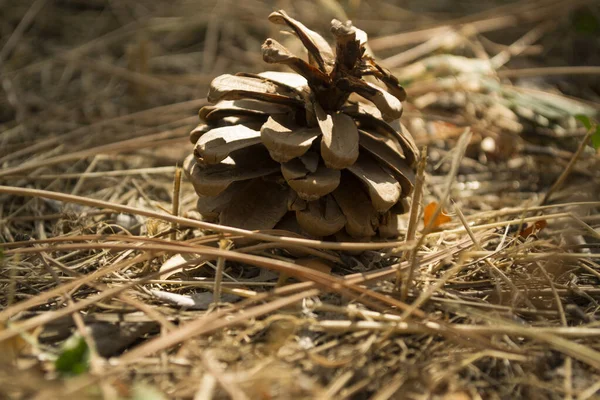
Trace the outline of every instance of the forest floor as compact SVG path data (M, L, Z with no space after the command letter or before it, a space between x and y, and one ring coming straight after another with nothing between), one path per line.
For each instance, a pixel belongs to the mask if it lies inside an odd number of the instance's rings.
M380 0L259 1L207 0L0 0L0 399L430 399L600 399L600 151L600 8L595 1L574 0L388 2ZM348 19L369 34L371 51L400 79L408 93L402 120L427 156L423 185L416 190L412 213L417 217L397 240L364 243L316 241L279 231L251 232L208 224L194 211L196 195L178 167L192 150L187 134L196 126L210 80L222 73L265 71L259 47L265 38L283 36L266 18L280 8L328 38L331 18ZM423 221L436 209L444 212L426 228Z

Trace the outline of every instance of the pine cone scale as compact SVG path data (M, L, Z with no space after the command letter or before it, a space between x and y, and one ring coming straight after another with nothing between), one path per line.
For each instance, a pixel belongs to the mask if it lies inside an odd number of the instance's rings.
M415 172L403 161L404 157L403 152L396 147L395 142L387 138L363 130L359 130L360 136L360 146L373 157L377 159L383 164L390 169L393 175L402 187L402 192L407 195L411 193L413 188L413 183L415 180Z
M326 73L330 72L333 67L335 58L332 49L324 38L317 33L309 29L298 21L290 17L282 10L269 14L269 21L281 25L285 24L289 26L299 38L307 50L321 70Z
M329 195L317 201L310 202L305 209L296 211L296 218L301 228L312 235L320 237L332 235L344 228L346 223L346 219L333 197Z
M281 171L288 184L298 195L301 198L308 201L313 201L330 193L338 187L340 180L340 171L328 168L323 165L319 165L316 170L312 172L298 159L294 159L286 163L281 164Z
M235 125L226 127L216 128L211 130L202 135L198 140L195 147L194 152L196 159L200 159L207 164L215 164L220 162L227 158L233 152L239 150L261 143L261 133L242 125Z
M391 207L397 203L402 192L400 185L393 176L383 169L380 165L366 154L360 157L358 161L347 169L367 187L368 193L375 210L382 213L388 211Z
M245 116L264 117L265 121L269 115L284 114L288 113L292 110L289 106L251 99L244 99L242 100L224 100L212 105L203 107L199 112L199 117L202 122L209 124L213 124L224 118L234 116Z
M314 106L316 117L323 136L320 151L326 166L333 169L343 169L351 165L357 160L359 153L358 145L359 139L358 130L354 122L351 117L343 113L326 113L317 102Z
M298 94L295 90L283 85L279 85L265 79L231 75L226 74L214 79L211 83L210 89L207 98L210 102L217 102L221 100L230 100L251 99L293 106L303 106L303 101L297 98Z
M320 128L301 128L292 123L289 119L284 116L271 116L261 128L260 133L262 142L269 151L273 159L279 162L287 162L294 158L299 157L306 153L310 148L312 144L321 134Z
M187 157L184 163L184 169L194 188L199 195L206 196L216 196L228 187L233 182L258 178L272 174L280 170L279 164L268 157L268 152L264 151L262 146L252 146L252 147L239 150L219 163L210 165L202 165L193 154ZM256 160L254 156L262 154L262 159Z
M288 211L288 200L290 196L289 188L284 187L276 182L270 180L256 179L250 182L232 198L228 204L219 215L219 223L229 226L233 226L245 229L255 230L262 229L271 229L279 222Z
M367 238L375 235L378 224L378 215L372 204L370 199L364 191L358 191L354 189L361 184L359 181L347 173L343 173L340 184L332 194L337 204L338 204L346 219L345 230L350 236L358 238Z

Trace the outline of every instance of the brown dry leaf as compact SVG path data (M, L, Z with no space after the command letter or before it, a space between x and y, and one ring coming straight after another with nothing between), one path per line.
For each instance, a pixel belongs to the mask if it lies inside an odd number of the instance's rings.
M220 163L209 165L203 165L199 164L193 155L187 157L184 163L184 170L187 176L197 193L202 196L216 196L228 187L233 182L251 179L267 175L278 171L280 167L278 163L273 160L269 157L268 152L263 146L256 145L236 151Z
M335 59L333 52L327 41L322 36L308 28L298 21L290 17L282 10L270 14L268 18L270 22L281 25L286 25L291 28L301 41L306 49L321 71L328 73L332 70Z
M366 186L373 205L377 211L384 212L388 210L399 200L401 193L401 188L399 183L372 158L365 154L360 156L357 162L347 168L351 172Z
M279 162L286 162L292 159L300 156L307 152L315 139L322 134L319 128L301 128L297 126L291 121L283 116L270 117L262 127L260 131L262 142L269 151L273 159Z
M331 196L326 196L318 201L309 202L306 209L302 210L296 211L296 216L298 223L303 230L312 235L319 237L329 236L335 233L344 227L346 220L339 207Z
M424 226L429 226L433 214L438 206L438 202L430 202L424 209ZM440 226L445 223L449 222L453 219L442 211L433 222L432 228L436 228Z
M194 151L197 158L201 158L204 163L209 164L215 164L220 162L229 156L232 152L257 144L261 142L261 132L249 128L243 125L235 125L233 126L215 128L202 135L196 144Z
M319 165L315 171L312 173L300 159L294 159L286 163L281 163L281 170L284 177L292 189L297 193L299 197L305 200L310 201L316 200L323 196L332 192L339 185L340 179L340 171L328 168L323 165Z
M546 220L540 220L535 222L528 227L519 232L519 236L526 238L531 235L537 233L543 229L548 225Z
M314 108L320 129L323 135L321 143L321 155L327 167L335 169L344 169L351 165L357 160L359 152L359 135L356 125L351 117L343 113L338 112L330 114L325 112L319 104L315 103Z
M236 195L220 215L219 223L229 226L233 226L244 229L255 230L272 229L288 211L287 207L288 199L290 195L289 188L283 186L275 182L262 179L254 179Z

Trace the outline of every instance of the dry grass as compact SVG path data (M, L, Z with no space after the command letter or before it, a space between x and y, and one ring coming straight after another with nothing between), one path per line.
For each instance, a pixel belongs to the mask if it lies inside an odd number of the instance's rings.
M491 3L466 1L448 5L430 1L403 7L379 0L297 2L38 0L2 4L0 52L0 340L0 398L32 398L331 399L597 398L600 394L600 156L584 143L590 136L574 119L573 114L598 114L598 40L575 30L572 16L600 14L589 2L548 0ZM330 19L348 17L372 36L371 47L405 82L410 97L403 118L419 145L429 148L424 173L403 235L394 241L366 243L317 241L280 231L252 232L203 222L193 210L196 195L184 178L179 189L178 166L191 148L187 138L209 81L219 73L263 70L258 48L264 38L278 33L265 21L269 11L282 7L309 26L325 33ZM80 334L90 351L88 371L72 378L58 373L55 361L66 338ZM442 226L423 226L422 206L435 200L453 219Z

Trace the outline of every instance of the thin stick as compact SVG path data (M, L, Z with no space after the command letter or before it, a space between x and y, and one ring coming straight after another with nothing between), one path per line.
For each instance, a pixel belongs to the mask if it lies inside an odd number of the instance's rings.
M221 287L225 262L226 259L223 257L218 257L216 267L213 296L213 302L216 307L219 304L221 295ZM221 239L219 242L219 248L222 250L227 250L231 247L231 242L225 239Z
M423 192L424 178L424 171L427 159L427 146L424 146L421 151L421 157L419 161L416 179L413 194L406 238L406 242L414 241L417 227L417 219L419 214ZM404 281L402 281L402 287L408 287L408 281L411 280L414 272L414 268L410 268L408 273L404 275ZM396 286L398 287L402 278L401 270L399 268L396 280ZM406 301L408 293L405 289L401 294L401 300ZM404 253L406 258L410 258L408 254Z
M434 228L434 223L441 212L449 196L454 178L458 172L458 168L463 157L472 135L468 127L460 137L455 150L456 152L452 162L450 171L447 177L446 186L443 194L438 205L433 213L429 222L424 228L417 243L412 249L412 253L410 257L410 265L406 282L401 289L401 292L408 292L417 264L417 252L418 250L424 242L426 237Z
M196 109L205 105L207 100L204 98L195 100L181 102L153 108L109 119L105 119L73 130L62 135L56 136L37 142L32 145L17 151L0 158L0 165L6 161L38 152L42 149L68 142L91 132L101 131L101 128L122 123L134 123L145 120L157 115L172 115L176 113L185 113L193 109ZM156 130L156 128L161 129L161 125L152 129L144 129L135 133L146 140L148 140L148 133ZM188 125L187 119L183 119L175 121L170 117L169 123L162 126L166 127L170 126L174 123ZM8 169L0 169L0 176L11 175L15 173L25 172L30 169L18 172L12 172ZM47 166L47 164L43 164L40 166ZM195 116L194 121L198 119Z
M548 191L544 197L540 205L545 205L549 201L552 194L560 188L573 169L576 162L583 152L587 143L591 137L594 132L591 128L581 142L577 150L569 162L567 166L563 172L552 186Z
M454 31L450 31L444 35L435 36L427 41L421 44L403 52L387 58L381 62L388 68L394 68L402 66L433 52L444 46L451 47L456 47L461 42L462 38Z
M136 175L165 174L175 173L176 167L168 166L163 167L157 167L141 168L122 170L116 170L96 172L73 173L55 174L42 174L33 176L29 175L11 175L11 178L37 181L41 180L70 179L84 177L87 179L94 178L116 177Z
M567 66L565 67L543 67L533 68L511 69L505 69L497 72L497 75L502 78L519 77L545 76L562 75L600 75L600 66Z
M423 195L424 177L424 172L427 161L427 146L424 146L421 151L421 157L418 166L412 200L406 239L407 242L414 240L417 228L417 220Z
M172 216L179 216L180 200L181 186L182 170L178 165L175 170L174 182L172 200L173 198L172 209ZM171 234L171 240L175 241L177 237L177 232L178 226L176 223L172 223L170 228L174 231Z
M484 261L493 272L502 278L513 291L515 298L519 297L523 297L524 300L529 307L534 310L536 309L535 307L527 297L523 296L519 290L516 286L498 267L493 264L489 258L484 258ZM462 212L459 207L455 205L454 208L456 213L466 230L468 235L473 240L474 246L478 251L483 251L483 248L468 225L468 224ZM465 254L473 254L473 252L469 252Z
M540 264L539 267L540 270L546 279L552 291L553 295L560 317L561 323L564 327L568 326L564 308L562 302L552 279L546 270L544 266ZM572 383L572 361L571 357L567 356L564 363L565 367L564 381L565 395L565 400L571 400L573 391Z
M539 2L523 1L520 7L515 7L514 3L509 4L509 7L503 6L495 8L479 14L466 16L452 21L446 21L433 27L394 34L376 38L370 40L370 45L373 50L377 51L396 48L421 42L440 35L445 35L453 29L460 29L467 24L475 33L483 33L540 21L558 13L564 15L570 10L585 3L585 0L571 2L567 5L562 1L543 1Z
M260 240L284 243L315 248L339 250L378 250L386 248L394 248L400 251L411 248L415 244L402 241L395 241L376 243L330 242L282 236L278 236L205 222L155 212L147 210L79 196L75 196L51 191L5 186L0 186L0 193L22 196L41 197L66 202L72 202L88 206L114 210L120 212L134 214L178 224L184 226L233 234Z
M528 32L508 47L499 53L490 60L491 65L495 69L499 68L510 60L510 58L517 55L541 38L544 33L556 25L554 21L544 21L533 29Z
M182 326L177 330L164 337L155 338L145 342L121 356L115 361L122 366L136 361L140 358L170 347L188 339L194 337L214 331L223 327L228 326L237 322L248 321L253 318L295 303L307 297L313 296L319 293L317 289L308 290L292 295L274 300L269 303L263 304L243 310L243 312L238 313L230 320L218 313L210 314L190 322Z
M63 154L39 161L34 161L10 168L0 169L0 178L10 175L18 174L33 170L38 168L81 159L99 154L109 154L117 152L132 151L153 147L168 146L186 139L180 136L189 130L189 126L182 126L177 128L171 129L151 135L116 142L66 154ZM183 124L196 122L197 117L189 117L179 121Z
M445 274L432 285L428 287L426 291L421 293L417 299L411 304L409 308L405 310L401 316L402 320L405 320L411 316L413 312L427 302L431 296L445 284L449 280L455 275L457 275L465 266L463 259L461 256L458 261L455 266L454 266L444 273Z
M576 336L579 328L563 327L550 328L521 326L514 324L507 324L490 326L480 325L468 325L456 324L452 326L456 332L467 333L478 333L486 335L498 335L502 334L520 336L539 341L546 344L555 350L574 358L596 369L600 369L600 352L590 347L559 336L559 332L573 332ZM437 323L427 322L420 325L415 325L405 322L395 322L391 324L383 324L370 321L321 321L318 325L328 331L342 332L364 330L405 333L413 333L418 328L424 333L428 331L441 332ZM519 355L510 353L506 354L502 353L502 357L518 357Z
M5 44L0 52L0 66L4 65L4 62L9 55L15 47L22 36L33 21L46 2L46 0L36 0L31 6L25 14Z

